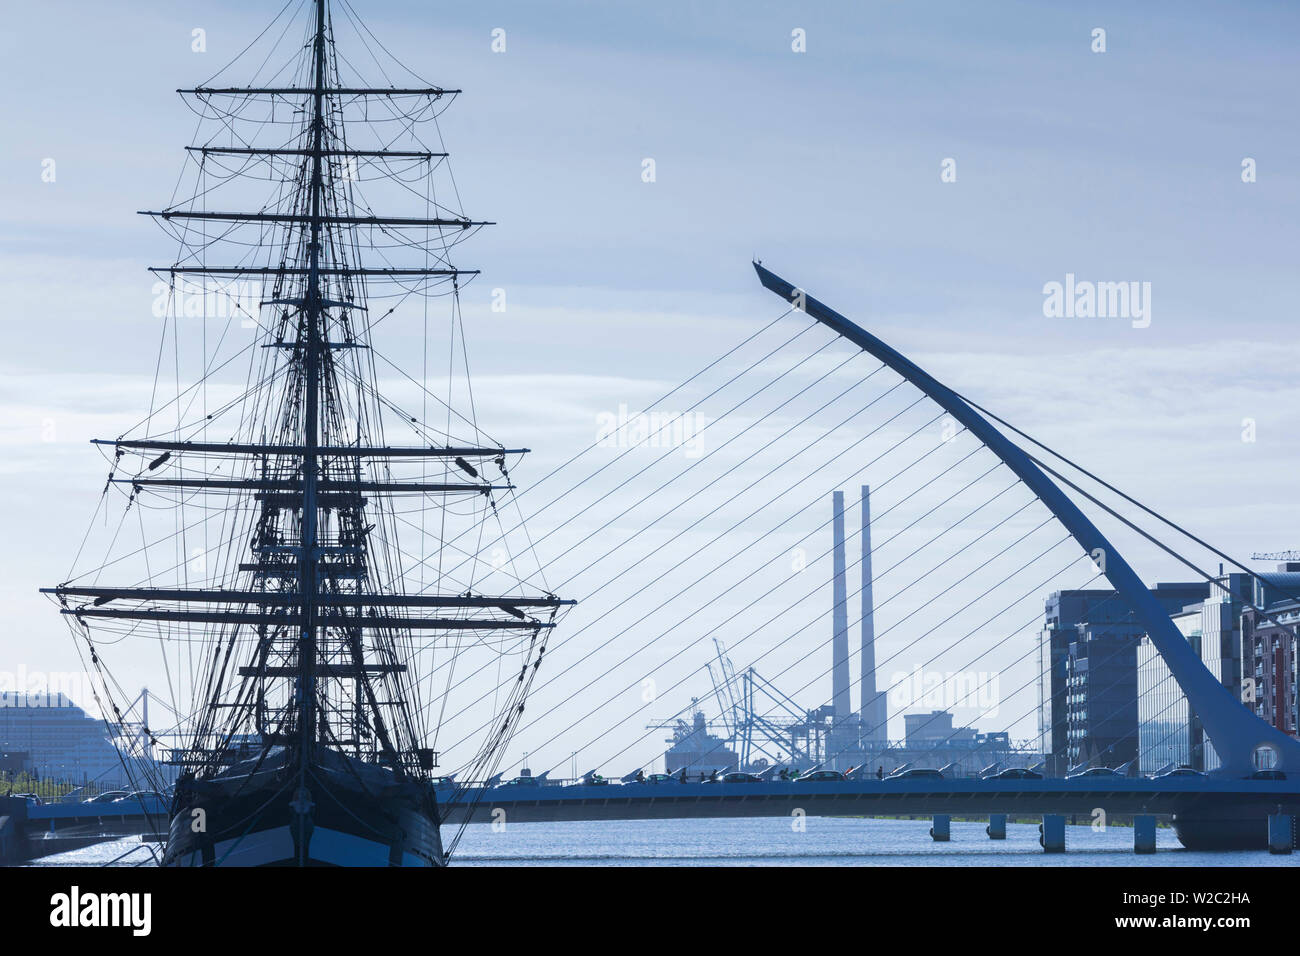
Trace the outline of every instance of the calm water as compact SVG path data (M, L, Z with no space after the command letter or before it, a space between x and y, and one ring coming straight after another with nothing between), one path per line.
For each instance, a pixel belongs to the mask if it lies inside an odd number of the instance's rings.
M627 821L511 824L501 833L484 823L469 826L452 861L460 866L881 866L947 865L952 866L1219 866L1300 865L1300 854L1276 857L1265 852L1204 853L1182 850L1172 830L1158 830L1158 853L1142 856L1132 853L1132 829L1114 826L1101 833L1086 825L1067 828L1067 854L1044 854L1039 846L1036 824L1009 824L1006 841L990 841L982 823L953 822L949 843L936 843L928 836L929 820L888 820L808 817L803 832L796 832L787 818L711 820ZM44 859L40 865L102 865L122 857L116 865L154 865L148 850L132 838Z

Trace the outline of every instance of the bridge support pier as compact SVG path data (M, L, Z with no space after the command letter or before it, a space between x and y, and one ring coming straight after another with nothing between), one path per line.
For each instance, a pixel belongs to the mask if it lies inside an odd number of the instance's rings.
M933 818L933 825L929 832L935 842L948 842L950 839L950 823L951 819L950 815L944 814L936 814Z
M23 851L25 843L25 839L21 826L21 822L15 817L7 814L0 817L0 866L12 866L23 862L25 855Z
M1268 816L1268 849L1271 854L1291 854L1293 844L1293 819L1290 814L1276 813Z
M25 797L0 797L0 866L13 866L22 864L28 860L29 843L25 830L27 818L27 805Z
M1045 814L1040 825L1040 843L1046 853L1065 853L1065 837L1066 831L1065 818L1064 814Z
M1157 830L1155 817L1150 815L1138 815L1133 818L1134 840L1134 852L1138 854L1152 854L1156 852L1156 838Z
M986 828L986 832L991 840L1006 840L1007 814L991 814L989 823Z

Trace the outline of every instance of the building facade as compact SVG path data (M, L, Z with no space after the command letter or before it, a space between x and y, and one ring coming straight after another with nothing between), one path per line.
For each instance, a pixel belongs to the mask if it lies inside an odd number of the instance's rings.
M1137 673L1137 649L1145 629L1114 591L1098 589L1053 592L1045 601L1045 624L1039 640L1039 744L1044 755L1044 769L1049 776L1062 776L1071 768L1090 761L1114 766L1135 758L1138 752ZM1151 592L1168 612L1175 613L1189 603L1206 599L1209 589L1205 583L1157 583Z
M1139 685L1138 689L1140 770L1149 774L1173 765L1209 771L1221 766L1212 742L1205 734L1203 726L1150 639L1144 635L1139 648ZM1248 573L1232 573L1216 578L1205 600L1185 606L1182 611L1170 617L1214 677L1235 693L1242 686L1244 633L1243 628L1250 612L1248 605L1253 601L1256 583Z
M1263 575L1264 582L1256 581L1253 603L1259 610L1247 608L1242 612L1241 631L1241 698L1258 716L1277 729L1294 736L1300 734L1297 718L1297 628L1300 624L1300 563L1291 562L1280 565L1277 574Z

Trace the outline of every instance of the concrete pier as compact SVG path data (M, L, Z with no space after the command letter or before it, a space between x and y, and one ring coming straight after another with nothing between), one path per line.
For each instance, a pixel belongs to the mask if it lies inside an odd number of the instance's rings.
M991 814L986 832L991 840L1006 840L1007 814Z
M950 825L951 819L950 815L944 814L936 814L933 818L933 825L929 832L935 842L948 842L950 839Z
M1152 854L1156 852L1156 838L1157 830L1155 817L1148 815L1138 815L1133 818L1134 840L1134 852L1138 854Z
M0 866L9 866L18 865L26 861L28 855L25 828L27 816L27 804L25 798L13 797L0 797Z
M1293 841L1293 819L1290 814L1276 813L1268 816L1268 849L1271 854L1277 854L1286 855L1292 853Z
M1065 853L1065 839L1066 831L1065 816L1061 814L1045 814L1040 825L1040 843L1046 853Z

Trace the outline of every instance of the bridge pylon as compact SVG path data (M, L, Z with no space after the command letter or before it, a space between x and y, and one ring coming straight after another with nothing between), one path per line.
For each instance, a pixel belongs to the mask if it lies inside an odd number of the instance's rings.
M1018 446L954 392L877 337L755 261L754 267L763 286L888 366L935 402L988 448L1040 499L1092 560L1102 574L1137 616L1200 720L1221 761L1218 775L1243 776L1262 766L1300 774L1300 742L1262 720L1214 676L1123 556L1049 476Z

